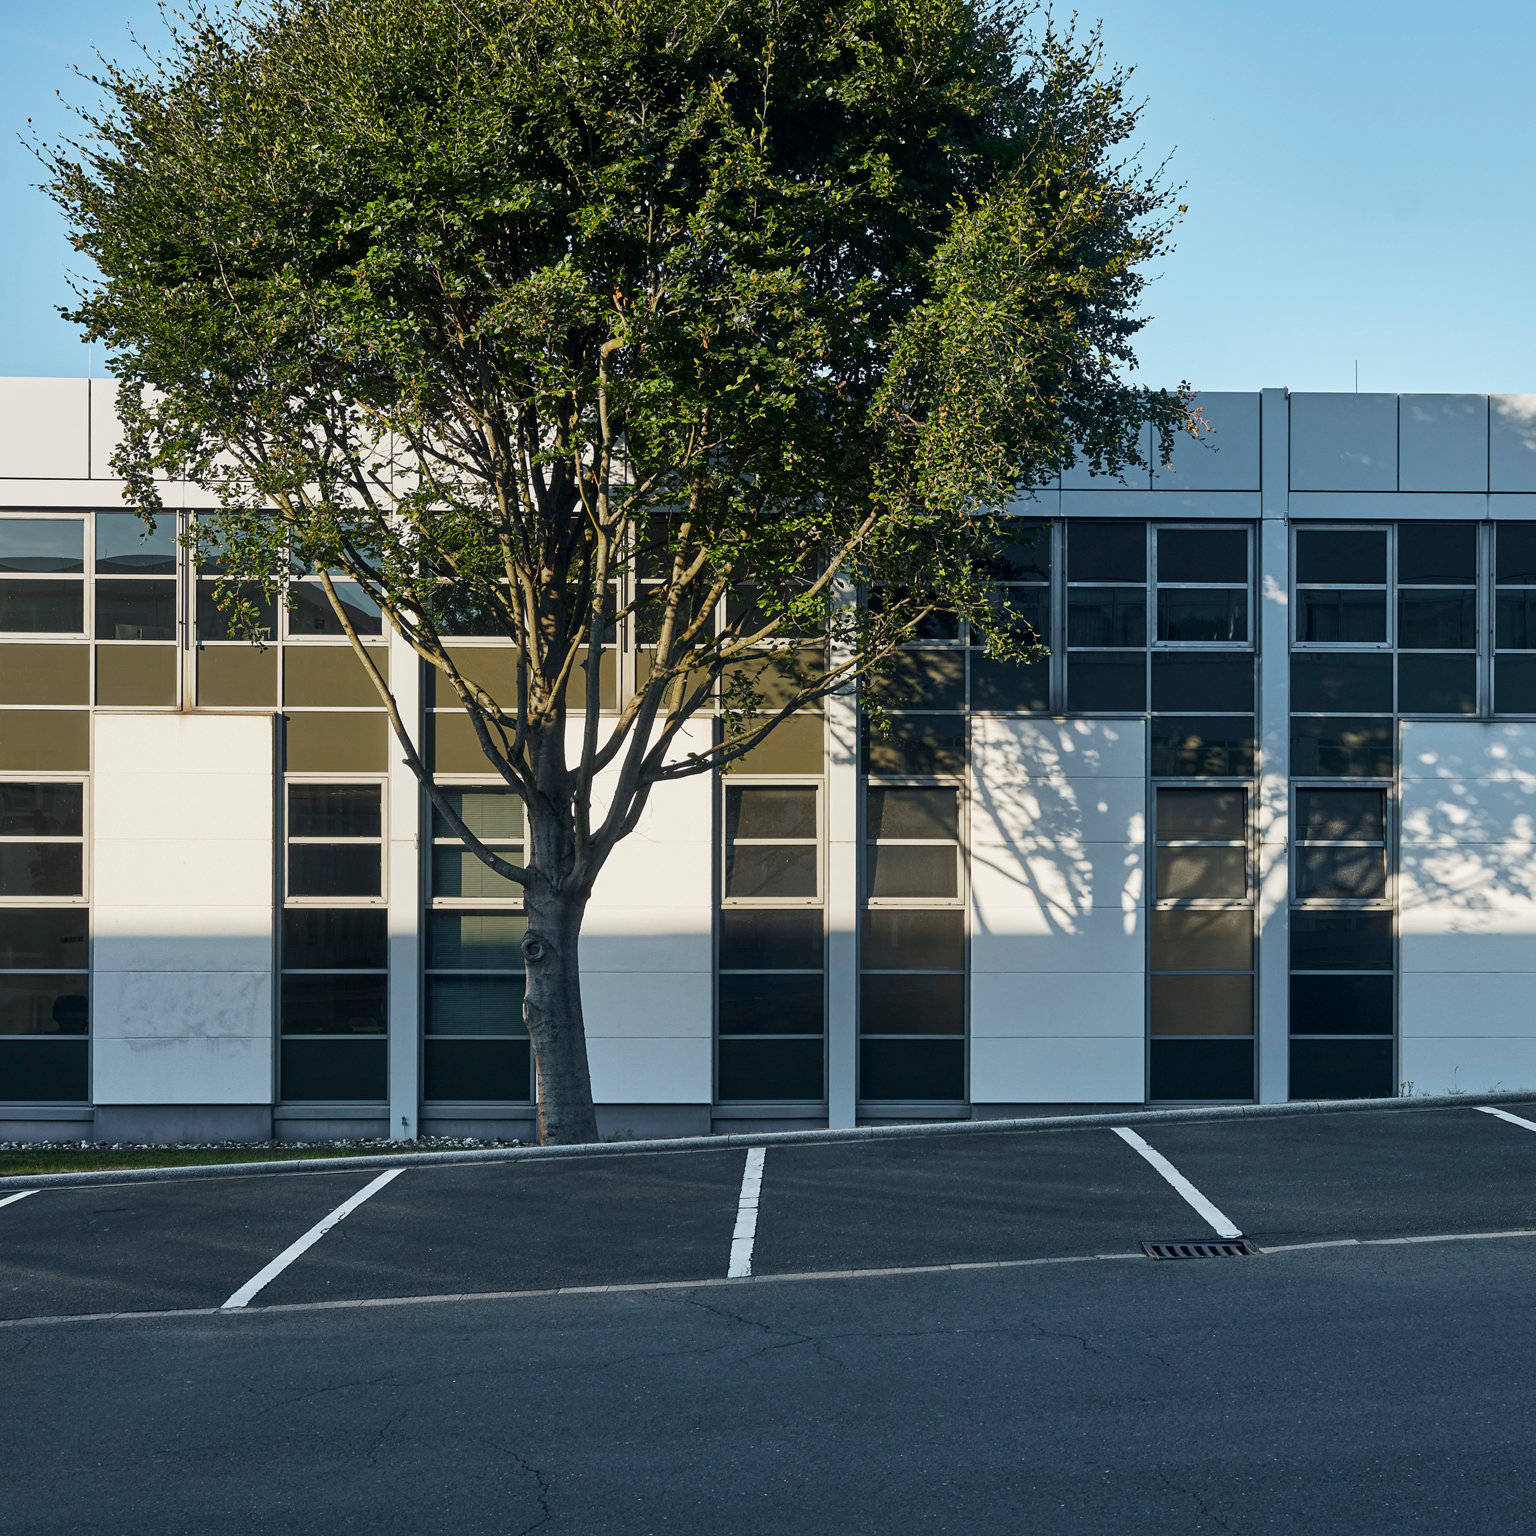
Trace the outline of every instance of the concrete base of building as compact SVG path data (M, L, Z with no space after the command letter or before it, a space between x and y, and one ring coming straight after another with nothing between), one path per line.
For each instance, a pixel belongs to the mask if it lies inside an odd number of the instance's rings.
M421 1133L425 1138L439 1137L484 1140L518 1141L526 1144L537 1142L537 1121L531 1118L504 1119L481 1116L461 1118L435 1115L421 1119Z
M275 1140L287 1143L302 1142L349 1141L383 1139L389 1135L388 1115L360 1117L321 1115L312 1118L280 1113L272 1120L272 1135Z
M270 1140L273 1133L273 1112L269 1105L205 1105L183 1104L153 1105L122 1105L100 1104L95 1107L93 1140L102 1143L130 1142L158 1144L171 1143L249 1142Z
M818 1116L772 1118L762 1117L751 1118L715 1117L712 1124L714 1134L731 1135L745 1135L823 1129L828 1127L827 1115Z
M668 1104L598 1104L596 1110L599 1136L606 1140L640 1140L709 1135L712 1129L712 1111L710 1105Z
M1074 1104L1060 1103L1028 1103L976 1104L971 1107L969 1119L976 1120L1031 1118L1093 1114L1111 1114L1119 1112L1132 1112L1147 1107L1141 1102L1099 1102Z
M0 1142L88 1142L93 1140L93 1123L88 1112L86 1117L78 1119L30 1118L23 1116L12 1118L0 1118Z

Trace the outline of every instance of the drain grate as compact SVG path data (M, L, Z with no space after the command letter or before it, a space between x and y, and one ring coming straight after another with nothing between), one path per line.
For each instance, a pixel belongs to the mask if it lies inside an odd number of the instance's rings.
M1178 1242L1157 1242L1143 1241L1142 1247L1148 1257L1161 1260L1258 1256L1260 1250L1243 1238Z

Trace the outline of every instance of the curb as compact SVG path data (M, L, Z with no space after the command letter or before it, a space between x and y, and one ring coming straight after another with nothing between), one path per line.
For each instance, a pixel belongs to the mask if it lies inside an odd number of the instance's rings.
M1101 1128L1124 1124L1164 1124L1363 1112L1395 1112L1536 1101L1536 1090L1466 1093L1382 1099L1330 1100L1144 1110L1129 1105L1123 1112L988 1120L924 1122L898 1125L693 1137L549 1147L496 1148L227 1163L158 1168L0 1176L0 1191L33 1188L92 1186L193 1178L220 1178L293 1173L362 1171L389 1168L689 1152L758 1146L849 1143L880 1140Z

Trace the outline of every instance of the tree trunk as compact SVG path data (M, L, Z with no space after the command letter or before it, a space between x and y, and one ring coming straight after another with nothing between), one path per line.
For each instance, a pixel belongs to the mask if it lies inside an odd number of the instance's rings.
M536 1059L540 1143L547 1145L590 1143L598 1139L589 1073L580 988L578 945L586 899L529 887L526 894L528 929L522 944L526 978L524 1016Z

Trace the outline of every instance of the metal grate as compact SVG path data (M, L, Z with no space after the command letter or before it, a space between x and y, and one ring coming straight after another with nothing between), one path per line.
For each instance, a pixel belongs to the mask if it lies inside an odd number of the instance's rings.
M1159 1260L1258 1256L1260 1250L1243 1238L1179 1242L1157 1242L1143 1241L1142 1248L1148 1257Z

